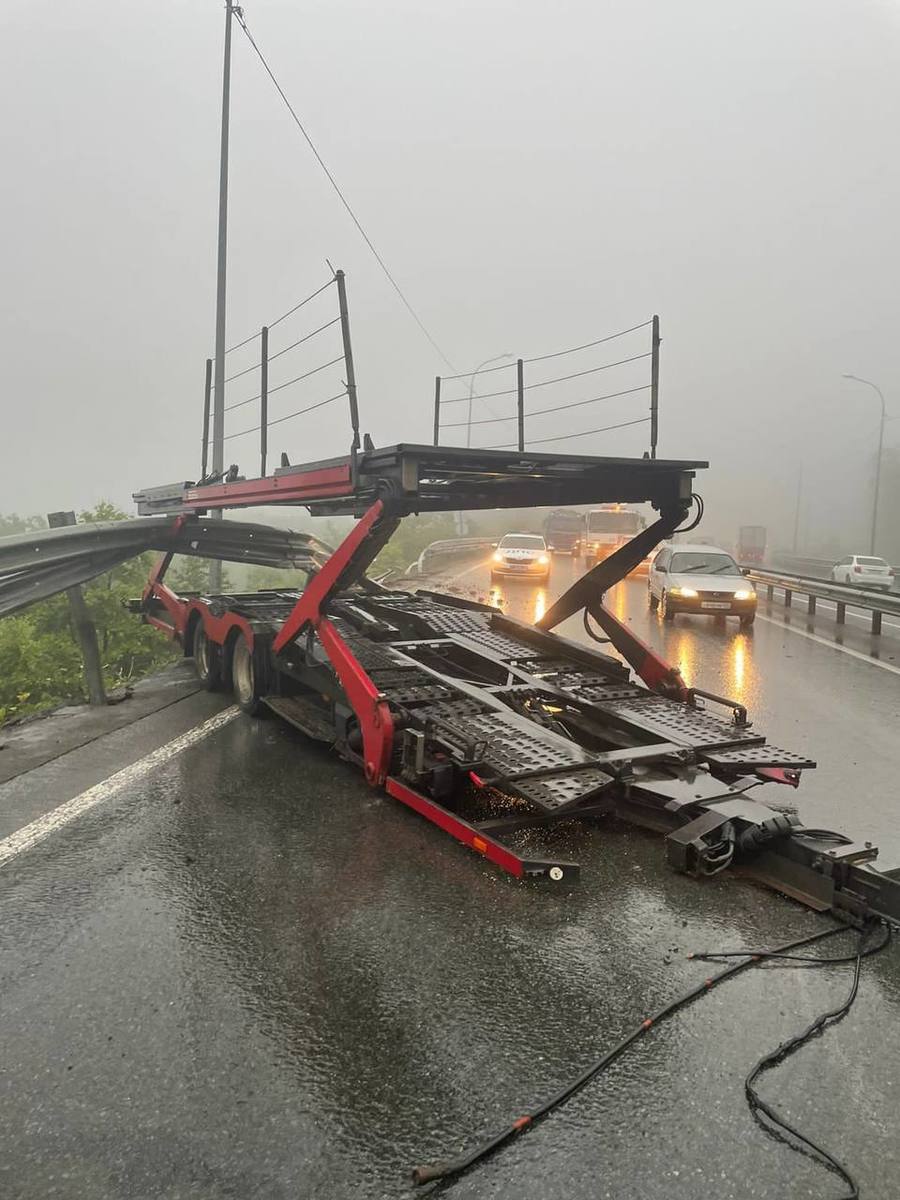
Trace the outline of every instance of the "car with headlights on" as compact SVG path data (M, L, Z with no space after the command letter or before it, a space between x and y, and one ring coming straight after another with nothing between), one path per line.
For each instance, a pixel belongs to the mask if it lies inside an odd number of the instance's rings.
M742 629L749 629L755 621L757 599L755 591L731 555L717 548L700 544L671 544L662 547L651 564L648 582L648 598L651 609L657 609L664 621L671 622L679 612L714 616L738 616Z
M550 557L544 537L540 535L521 533L507 533L495 547L491 562L491 582L500 577L512 578L517 577L544 583L548 582L550 574Z

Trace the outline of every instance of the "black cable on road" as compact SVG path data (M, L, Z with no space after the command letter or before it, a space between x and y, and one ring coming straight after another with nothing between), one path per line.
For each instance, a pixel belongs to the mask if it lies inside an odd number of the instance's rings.
M250 32L243 14L239 9L234 11L241 28L307 144L352 221L403 304L438 355L452 370L456 369L429 331L409 301L365 230L315 145Z
M571 1081L543 1102L473 1149L445 1162L416 1168L412 1172L413 1183L420 1186L433 1181L448 1180L463 1173L491 1155L524 1131L565 1103L605 1069L651 1029L718 985L765 960L846 932L847 926L838 925L787 943L768 951L745 951L742 960L729 966L680 995L643 1021L615 1046L593 1062ZM822 1016L799 1037L798 1046L832 1018L830 1013ZM767 1069L771 1056L766 1056L749 1075L746 1085L749 1097L755 1079L761 1070ZM772 1117L762 1101L757 1105L773 1122L790 1129L776 1114ZM795 1048L793 1039L773 1054L777 1055L784 1050L778 1062ZM875 953L887 945L890 935L889 927L887 937L866 952ZM826 1152L844 1178L852 1180L848 1173ZM845 1004L848 1009L856 994L855 988ZM863 947L860 943L855 959L863 957ZM851 1193L847 1200L856 1200L858 1191ZM812 1144L800 1135L806 1145Z

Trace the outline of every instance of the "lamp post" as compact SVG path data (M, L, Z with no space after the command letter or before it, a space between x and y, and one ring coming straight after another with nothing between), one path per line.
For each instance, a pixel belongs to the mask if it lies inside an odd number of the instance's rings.
M879 398L881 409L881 415L876 466L875 486L870 537L870 554L874 555L875 551L880 484L884 429L886 414L885 400L880 388L874 383L850 373L844 373L843 378L861 383L873 389Z
M484 368L493 363L513 358L513 355L507 353L489 358L481 363L472 374L470 378L468 398L468 405L466 443L467 448L471 448L471 434L473 403L475 381L477 376Z

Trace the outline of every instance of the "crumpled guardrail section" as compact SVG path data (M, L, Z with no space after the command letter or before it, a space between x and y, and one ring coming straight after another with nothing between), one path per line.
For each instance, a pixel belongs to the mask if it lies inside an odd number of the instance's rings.
M264 566L316 569L328 559L332 549L311 535L248 522L207 520L175 521L170 517L149 517L69 526L0 538L0 618L103 574L131 558L150 550Z

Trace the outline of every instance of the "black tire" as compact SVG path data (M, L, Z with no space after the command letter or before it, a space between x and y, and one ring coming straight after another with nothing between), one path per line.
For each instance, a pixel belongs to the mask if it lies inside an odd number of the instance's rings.
M193 636L193 655L195 672L199 681L207 691L216 691L222 687L222 656L220 647L209 640L202 619L196 625Z
M234 644L231 662L232 685L235 701L241 710L251 716L258 716L266 710L263 699L268 690L267 647L257 640L252 651L245 637L240 635Z
M755 613L740 616L740 627L742 631L749 631L753 628L755 621Z
M659 602L659 612L664 622L669 623L674 623L675 613L670 608L668 603L667 594L664 590L661 594Z
M659 600L648 587L648 604L651 611L655 611L658 608Z

